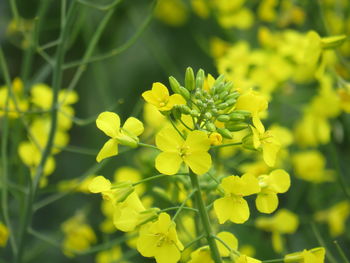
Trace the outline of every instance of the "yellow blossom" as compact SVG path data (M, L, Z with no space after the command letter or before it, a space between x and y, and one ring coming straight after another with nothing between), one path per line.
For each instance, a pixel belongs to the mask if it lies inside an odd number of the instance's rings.
M1 222L0 223L0 247L4 247L6 246L9 234L9 232L6 226Z
M290 178L288 173L281 169L273 170L269 175L261 175L258 177L260 188L261 186L261 192L258 193L256 200L256 206L258 210L263 213L268 213L268 214L273 212L277 209L278 205L278 200L277 193L285 193L289 189L290 185Z
M241 177L237 176L230 176L223 179L220 185L224 191L225 195L224 197L217 199L214 203L214 209L217 216L220 224L224 224L228 219L234 223L240 224L248 220L250 213L248 204L243 197L254 194L260 192L260 187L257 179L253 175L245 174Z
M287 263L323 263L325 258L325 252L326 254L325 248L321 247L317 247L309 250L304 249L303 251L294 253L288 254L284 257L284 262Z
M330 233L332 237L336 237L344 233L346 228L346 220L349 218L350 214L350 202L345 200L340 202L325 210L317 212L315 215L316 220L320 221L321 222L327 222L329 226Z
M210 147L210 140L205 132L201 131L192 131L188 133L186 140L184 140L172 127L166 127L159 132L156 137L156 145L162 152L156 157L155 166L159 172L170 175L177 173L180 168L181 163L185 162L193 172L200 175L205 173L211 168L211 157L208 151Z
M97 162L99 162L106 158L117 155L118 153L118 144L122 144L127 145L133 147L137 146L139 140L137 136L138 136L143 132L144 128L142 122L132 116L127 119L122 127L120 127L120 119L118 115L112 112L103 112L97 117L96 124L99 129L104 132L107 136L112 137L104 145L98 154L96 158Z
M231 249L232 250L237 251L238 247L238 241L237 239L232 233L223 231L223 232L218 233L217 236L219 238L227 244ZM222 257L228 257L231 253L231 251L219 241L218 240L216 241L219 252Z
M137 249L143 256L148 257L154 257L157 263L175 263L179 261L181 256L181 252L184 248L181 242L177 237L176 226L167 213L161 213L157 221L149 223L141 227L139 237L137 241Z
M188 18L188 11L186 6L183 2L182 0L161 0L157 2L157 5L155 11L155 15L158 19L167 24L171 26L181 26L186 23L186 22Z
M24 98L23 97L23 84L20 78L15 78L11 84L12 88L13 97L12 98L11 93L7 92L9 91L7 86L4 86L0 87L0 117L4 115L5 113L5 108L8 112L7 113L9 118L17 118L20 116L20 112L25 112L28 108L28 101Z
M178 94L174 94L170 96L168 90L162 83L156 82L157 83L153 83L152 89L144 92L142 95L145 100L149 103L157 107L159 111L168 111L172 109L175 105L181 105L186 104L185 100L182 96Z

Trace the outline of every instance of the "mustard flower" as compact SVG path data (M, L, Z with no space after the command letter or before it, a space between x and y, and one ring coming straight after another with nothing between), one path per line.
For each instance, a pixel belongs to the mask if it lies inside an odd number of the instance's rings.
M127 145L133 147L137 146L139 140L137 136L138 136L143 132L144 128L142 122L135 118L131 117L127 119L122 127L120 127L120 119L118 115L112 112L103 112L97 117L96 124L99 129L104 132L107 136L112 137L104 145L98 154L96 158L97 162L99 162L106 158L117 155L118 153L118 144L122 144Z
M259 217L255 222L256 227L258 228L272 233L272 241L273 249L280 254L283 250L283 243L282 234L290 234L294 233L297 229L299 225L299 220L297 215L286 209L280 209L274 216L270 217Z
M161 213L157 221L149 223L141 227L139 237L137 241L137 250L145 257L154 257L157 263L175 263L179 261L181 256L181 252L184 248L180 240L178 239L176 229L176 224L171 220L170 216L166 213Z
M175 105L181 105L186 104L185 100L182 96L178 94L174 94L170 96L168 90L162 83L156 82L157 83L153 83L152 89L144 92L142 95L145 100L149 103L157 107L159 111L168 111L172 109Z
M317 247L309 250L306 250L306 249L302 251L289 254L287 254L284 258L284 262L287 263L323 263L325 258L325 252L326 254L325 248L321 247Z
M1 222L0 223L0 247L4 247L6 246L9 234L9 232L6 226Z
M162 152L157 157L155 161L155 166L158 171L165 174L170 175L177 173L183 161L195 174L201 175L207 172L211 166L211 157L208 151L210 147L210 140L205 132L201 131L192 131L188 133L186 140L184 140L172 127L166 127L159 132L156 136L156 145Z
M197 249L191 253L191 259L187 262L190 263L214 263L213 259L211 258L211 254L210 250L208 246L204 246Z
M257 116L253 116L253 122L254 126L250 126L252 131L253 137L253 145L255 149L260 149L262 150L263 158L265 162L268 166L273 167L275 164L276 160L276 156L281 146L277 138L273 133L273 132L269 130L265 131L265 129L259 118Z
M346 222L350 215L350 202L346 200L339 202L334 205L326 210L320 211L315 214L315 219L318 221L323 222L327 222L329 226L330 233L332 237L336 237L344 233L346 228Z
M237 176L230 176L223 179L220 185L225 192L225 196L214 201L214 209L217 216L220 224L222 224L229 220L234 223L241 224L248 220L250 213L248 204L243 197L251 195L260 192L260 188L259 183L256 177L249 174L245 174L241 177Z
M263 213L270 213L274 212L277 208L278 204L278 200L277 193L285 193L289 189L290 185L290 177L288 173L281 169L273 170L269 175L262 175L258 177L260 188L261 186L261 192L258 193L256 200L256 206L258 210Z

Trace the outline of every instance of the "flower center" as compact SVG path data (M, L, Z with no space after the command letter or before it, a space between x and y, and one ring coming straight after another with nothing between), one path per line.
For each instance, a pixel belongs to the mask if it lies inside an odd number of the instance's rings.
M188 150L191 148L188 146L182 146L178 148L178 150L180 154L181 157L183 157L187 155L188 155Z

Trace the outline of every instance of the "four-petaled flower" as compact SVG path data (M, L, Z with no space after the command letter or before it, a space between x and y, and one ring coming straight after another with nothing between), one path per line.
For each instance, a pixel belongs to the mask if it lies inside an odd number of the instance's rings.
M138 136L144 131L144 127L141 121L133 117L127 119L122 127L120 127L120 120L119 116L115 113L111 112L102 112L98 117L96 121L97 127L104 132L107 136L112 137L104 145L96 157L97 163L104 159L118 154L118 144L129 145L127 146L136 147L139 141Z
M220 186L225 192L225 196L216 200L214 203L214 209L217 216L220 224L224 224L228 219L234 223L240 224L248 220L250 213L248 204L243 197L254 194L260 192L260 188L259 183L256 177L249 174L245 174L241 177L237 176L230 176L223 179Z
M162 152L156 157L155 166L158 171L164 174L171 175L177 173L180 168L181 163L185 162L194 173L201 175L207 172L211 166L211 157L208 151L210 147L210 140L205 132L201 131L192 131L188 133L186 140L185 140L171 127L166 127L159 132L156 137L156 145Z
M159 111L168 111L172 109L175 105L181 105L186 104L185 100L182 96L178 94L174 94L170 96L168 90L162 83L158 82L157 82L152 84L152 89L147 91L143 92L142 96L147 102L157 107Z
M176 226L167 213L161 213L157 221L155 222L149 223L141 227L139 237L137 241L137 249L143 256L148 257L154 257L157 263L175 263L179 261L181 256L181 252L184 248L181 242L178 238L176 230Z

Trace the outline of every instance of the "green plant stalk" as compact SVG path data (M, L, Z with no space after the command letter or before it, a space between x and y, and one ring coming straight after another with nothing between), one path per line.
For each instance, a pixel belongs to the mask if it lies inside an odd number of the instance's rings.
M191 181L192 186L194 191L195 191L195 197L200 218L205 232L205 236L207 240L211 253L213 259L215 263L220 263L222 262L216 242L213 233L210 223L209 214L208 216L207 210L202 197L201 189L199 184L198 177L190 168L189 170L189 174Z
M41 178L45 164L48 159L52 149L57 126L57 116L58 110L57 105L58 99L58 95L61 85L62 76L62 72L61 68L64 60L65 49L64 45L66 40L68 36L68 32L69 26L72 23L77 5L74 1L70 7L63 28L61 28L60 41L61 41L57 49L52 83L53 95L51 110L51 125L47 142L45 147L42 153L42 157L38 166L35 172L33 182L30 183L29 188L28 195L26 198L26 202L24 210L23 219L20 226L19 231L19 241L18 252L14 261L20 263L22 260L26 234L31 222L33 211L33 204L35 197L37 188Z
M5 223L9 230L10 234L10 242L13 254L17 254L17 246L14 237L14 235L9 216L8 207L8 161L7 157L8 135L9 128L8 121L8 114L7 109L9 102L10 95L12 92L11 83L7 66L2 49L0 46L0 65L2 69L4 77L8 90L8 92L5 105L6 105L6 110L4 111L2 132L1 141L1 154L2 182L1 201L2 211Z
M343 260L344 263L350 263L349 260L346 256L343 250L340 246L336 240L334 241L333 241L336 247L339 254Z

